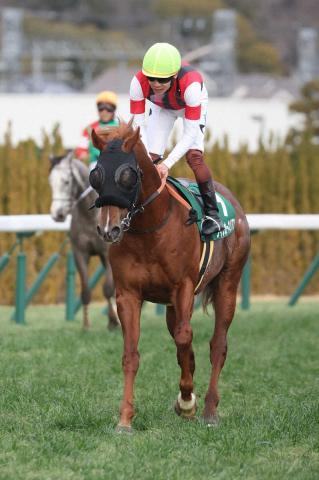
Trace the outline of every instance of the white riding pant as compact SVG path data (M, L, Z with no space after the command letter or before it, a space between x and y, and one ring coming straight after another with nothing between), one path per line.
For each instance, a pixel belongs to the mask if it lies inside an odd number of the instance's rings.
M177 110L164 109L152 103L150 108L150 112L146 122L146 132L148 151L155 154L163 155L167 147L169 135L171 134L174 124L177 118L183 118L183 123L185 123L184 117L185 113L185 109ZM198 132L196 138L193 143L188 149L196 149L204 152L204 138L207 110L207 103L203 102L201 106L201 116L199 121Z

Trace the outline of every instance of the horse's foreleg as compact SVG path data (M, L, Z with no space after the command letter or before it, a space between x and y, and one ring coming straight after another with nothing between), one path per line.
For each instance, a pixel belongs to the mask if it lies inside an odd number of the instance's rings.
M175 341L177 352L177 357L178 363L181 369L180 390L177 401L175 405L175 409L178 414L188 418L193 417L196 411L196 398L193 392L193 376L195 368L195 364L194 353L192 347L192 330L190 322L192 313L194 300L193 290L193 286L190 282L178 293L174 307L168 307L167 314L167 323L169 330Z
M219 376L225 362L227 354L227 332L234 315L236 304L236 300L237 286L241 275L235 273L231 274L226 273L225 276L221 276L215 286L213 301L215 313L215 326L213 335L210 342L210 360L212 368L210 382L205 399L205 405L203 415L205 422L209 424L216 424L218 419L217 416L217 407L219 402L218 383Z
M123 332L124 346L124 350L122 360L122 366L124 374L124 390L122 402L120 408L120 419L117 428L118 431L130 431L132 419L135 414L133 404L133 390L135 377L139 366L139 360L138 343L140 332L140 315L142 302L138 295L131 293L125 293L125 295L118 291L116 296L118 313Z
M91 299L91 292L89 288L88 281L88 268L89 256L82 252L74 250L74 255L76 266L80 276L81 288L81 298L83 309L83 328L87 330L90 326L88 311L88 305Z
M119 321L116 311L116 308L113 302L113 298L112 296L107 298L108 310L108 320L109 318L108 327L109 330L113 330L118 328L120 324Z
M173 339L174 339L174 334L176 326L176 317L175 308L172 306L167 306L166 311L166 321L169 332ZM195 359L192 347L191 345L190 350L190 366L192 375L194 374L195 368Z

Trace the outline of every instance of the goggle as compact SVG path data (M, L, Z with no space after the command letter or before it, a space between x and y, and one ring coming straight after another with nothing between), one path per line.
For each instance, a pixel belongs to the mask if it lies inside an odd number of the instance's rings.
M147 76L147 78L150 82L154 82L156 81L161 84L165 84L170 82L172 81L174 77L172 76L167 78L163 78L151 77Z
M110 113L113 113L115 111L116 107L112 105L108 104L98 104L98 106L97 107L99 112L103 112L101 111L105 110Z

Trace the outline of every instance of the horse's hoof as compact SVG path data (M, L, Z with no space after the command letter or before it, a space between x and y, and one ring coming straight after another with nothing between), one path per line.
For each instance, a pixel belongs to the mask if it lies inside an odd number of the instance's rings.
M179 393L177 400L174 407L176 414L180 416L185 419L189 419L189 420L193 419L196 413L197 407L196 396L193 392L191 395L191 400L187 401L184 401L181 396L181 393Z
M125 434L132 434L133 432L133 430L131 426L129 426L118 424L115 430L116 433Z
M204 415L202 418L202 421L205 425L206 426L210 428L213 427L217 427L219 423L219 419L217 414L213 415L207 416Z
M109 321L108 325L108 329L109 331L113 331L118 329L120 325L118 321Z

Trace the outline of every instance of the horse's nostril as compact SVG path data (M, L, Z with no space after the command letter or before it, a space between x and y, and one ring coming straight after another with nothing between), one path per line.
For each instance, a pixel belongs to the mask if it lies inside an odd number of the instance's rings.
M101 237L102 235L101 229L99 225L97 225L97 232Z
M54 220L54 221L59 222L63 222L65 220L65 216L62 211L58 211L54 213L53 212L52 216Z
M120 227L116 227L118 226L114 227L113 227L110 234L111 236L112 241L114 241L118 239L120 235L121 231Z

